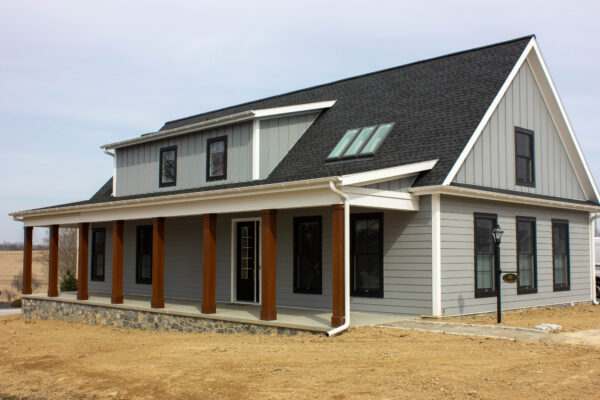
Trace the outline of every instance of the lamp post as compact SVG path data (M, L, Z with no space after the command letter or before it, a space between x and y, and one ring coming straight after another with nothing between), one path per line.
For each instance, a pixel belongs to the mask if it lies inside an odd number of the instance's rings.
M500 245L503 234L503 230L501 230L500 226L496 224L492 231L493 236L495 244L495 283L497 295L497 323L500 324L501 322L501 279L500 256Z

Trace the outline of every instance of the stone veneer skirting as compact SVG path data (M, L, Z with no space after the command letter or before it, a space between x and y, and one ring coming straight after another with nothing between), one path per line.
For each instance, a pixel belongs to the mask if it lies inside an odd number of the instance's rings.
M231 334L238 333L244 333L266 335L278 335L323 334L323 332L230 321L191 316L124 308L46 299L32 298L23 298L22 311L25 318L35 318L47 320L60 320L97 325L150 330L188 332L207 332Z

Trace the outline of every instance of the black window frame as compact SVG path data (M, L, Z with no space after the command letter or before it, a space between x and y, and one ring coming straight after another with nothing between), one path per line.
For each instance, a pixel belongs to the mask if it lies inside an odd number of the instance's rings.
M323 278L322 273L323 269L322 258L323 250L322 252L323 245L322 216L305 216L301 217L295 217L293 221L293 258L294 256L293 269L294 274L293 281L293 293L312 294L322 294L322 282ZM307 222L317 222L319 227L319 251L317 252L319 260L320 277L319 286L311 289L303 288L299 288L299 283L298 276L300 272L299 258L298 229L301 223L305 223Z
M145 279L140 277L142 268L140 256L141 234L139 233L143 230L148 230L150 233L151 242L150 261L151 267L153 260L152 261L153 253L153 225L138 225L136 228L136 284L152 284L152 266L150 269L150 278Z
M570 259L570 242L569 221L560 219L551 219L552 239L552 264L553 286L553 291L569 291L570 289L571 276ZM555 261L555 249L556 251L554 232L554 225L564 225L566 228L566 271L566 284L556 284Z
M492 249L493 271L493 281L494 289L480 289L477 285L478 280L477 255L477 237L478 239L477 230L477 219L481 218L484 219L489 219L493 220L492 228L498 225L498 218L497 214L481 213L474 213L473 223L474 228L473 229L474 237L473 241L474 249L474 292L475 298L480 298L493 297L497 295L497 291L495 287L496 277L496 262L497 257L496 250L496 246L492 236Z
M363 297L384 298L384 253L383 249L384 229L384 220L382 212L377 212L375 213L365 213L351 214L350 219L350 257L350 270L351 296L356 297ZM377 292L373 291L368 293L363 291L359 291L355 290L356 283L355 280L356 271L355 266L355 226L356 220L363 219L371 219L375 218L379 219L379 251L380 257L379 270L378 270L380 278L379 283L379 288Z
M517 294L528 294L537 293L538 290L537 273L538 268L537 263L537 225L536 218L534 217L517 216L515 220L516 246L516 258L517 271L519 274L519 279L517 282ZM531 223L533 228L532 234L533 246L533 261L532 286L521 286L520 281L520 267L519 262L520 258L519 256L520 252L519 243L520 245L518 223L523 222Z
M176 186L177 182L177 145L161 148L159 154L159 187L167 187ZM163 182L163 154L170 151L174 151L175 157L174 164L175 162L174 173L175 177L173 182Z
M106 272L106 228L93 228L91 236L92 241L91 258L91 262L90 281L104 281ZM103 264L102 269L103 273L101 275L97 273L98 267L96 255L102 253L103 255ZM102 233L103 237L102 246L102 250L100 253L96 247L96 234Z
M209 181L226 180L227 178L228 150L228 139L227 135L223 135L225 136L221 136L207 139L206 152L206 181L209 182ZM211 156L210 151L210 147L212 143L224 141L224 166L222 175L214 176L210 176L210 158Z
M534 131L519 127L515 127L515 136L514 140L515 146L515 184L521 186L534 187L536 186L535 181L535 135ZM519 134L528 136L531 142L530 151L531 149L531 154L530 158L519 156L517 150L518 144L517 146L518 141L517 138ZM519 178L518 167L518 158L524 158L530 161L531 165L531 181L525 180Z

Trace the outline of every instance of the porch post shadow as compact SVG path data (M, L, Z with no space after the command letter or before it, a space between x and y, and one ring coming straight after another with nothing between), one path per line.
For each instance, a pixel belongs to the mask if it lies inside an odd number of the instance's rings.
M151 308L164 308L164 242L165 222L165 218L161 217L153 218L153 225L152 268L152 291Z
M331 326L335 328L344 324L345 321L344 288L344 206L340 204L334 204L332 207L332 309Z
M78 276L77 285L78 289L77 298L79 300L88 300L88 258L89 236L89 223L79 223L79 251L78 258L79 262L78 269Z
M123 304L123 233L124 221L119 220L117 221L113 221L113 230L112 234L113 242L112 265L112 291L111 304Z
M277 319L276 304L276 232L277 210L262 210L262 297L261 314L260 319L268 321Z
M33 227L24 227L24 231L23 268L22 294L32 294L32 241Z
M49 269L48 292L48 297L58 297L58 257L59 235L59 225L51 225L50 228L49 258Z
M215 291L216 283L216 214L205 214L203 220L203 262L202 266L203 276L203 291L201 312L205 314L211 314L216 313L216 304L215 300L216 290Z

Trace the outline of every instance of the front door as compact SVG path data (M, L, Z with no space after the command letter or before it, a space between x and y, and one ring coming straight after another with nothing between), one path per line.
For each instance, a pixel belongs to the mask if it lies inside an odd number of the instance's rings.
M237 274L236 283L237 301L258 302L259 296L259 237L259 221L245 221L243 222L237 222L236 227L237 246L236 257L236 265Z

